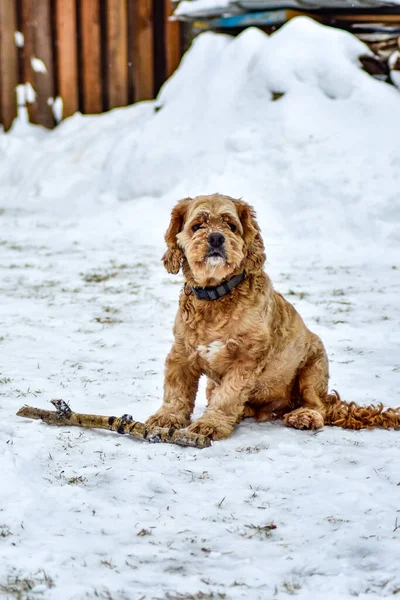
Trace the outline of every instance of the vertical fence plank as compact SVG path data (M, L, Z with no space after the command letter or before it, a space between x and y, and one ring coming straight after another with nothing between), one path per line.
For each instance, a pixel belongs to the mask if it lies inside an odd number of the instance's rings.
M83 0L80 6L81 30L82 66L83 106L83 112L93 114L102 112L102 93L101 70L101 41L100 18L100 11L99 0Z
M126 0L107 0L107 45L108 55L107 68L108 98L109 108L127 105L128 100L128 31L127 4Z
M35 56L31 58L31 68L35 74L35 90L37 94L37 121L41 124L47 127L54 127L54 119L51 107L49 103L49 98L54 98L55 91L54 84L54 74L50 6L50 0L37 0L35 3ZM45 72L41 71L42 66L41 62L37 68L32 60L40 59L44 66Z
M16 102L16 86L18 82L18 69L17 50L14 37L14 33L17 29L16 22L16 7L15 0L0 0L0 122L6 130L10 127L13 120L17 113Z
M41 123L38 119L38 101L36 93L36 80L35 73L32 68L31 59L36 54L35 47L36 28L35 13L35 0L22 0L21 5L22 16L21 21L21 28L24 38L24 44L22 50L22 62L23 82L32 86L35 94L35 98L28 97L27 107L29 116L29 120L33 123Z
M35 94L35 100L27 104L30 121L48 127L54 127L54 120L51 107L48 100L53 97L55 92L54 81L54 64L52 46L52 39L50 5L50 0L22 0L19 4L22 13L20 17L22 32L24 36L24 45L22 49L22 68L24 82L31 85Z
M133 5L137 0L128 0L128 56L128 104L132 104L135 100L135 92L134 69L134 48L133 44L134 34L134 9Z
M77 39L76 16L76 9L75 0L56 0L56 33L57 55L57 68L58 86L59 94L63 101L63 118L71 115L77 111L79 106L78 83L77 54Z
M165 41L166 30L165 25L166 20L165 15L165 5L164 0L157 2L157 0L153 0L153 15L152 19L153 25L153 93L156 97L166 77L166 64Z
M171 0L165 0L165 32L166 78L169 78L178 67L181 57L180 23L177 21L169 21L168 18L173 14L174 8Z
M153 13L151 0L136 0L133 4L133 40L134 56L133 71L135 91L135 101L149 99L153 98L154 92L153 51L153 24L152 19Z

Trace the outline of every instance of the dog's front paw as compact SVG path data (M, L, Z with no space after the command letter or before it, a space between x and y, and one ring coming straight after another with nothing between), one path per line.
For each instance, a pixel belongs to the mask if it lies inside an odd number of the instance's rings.
M147 428L159 427L163 428L167 428L182 429L187 427L190 422L190 418L178 413L172 413L162 410L160 410L148 419L145 424Z
M324 425L324 420L321 414L315 410L306 408L300 408L288 413L284 417L284 424L287 426L305 430L322 428Z
M225 420L221 420L220 419L218 423L214 418L207 418L207 415L199 419L189 426L188 430L190 432L203 435L209 437L210 439L217 440L225 439L231 436L231 435L235 426Z

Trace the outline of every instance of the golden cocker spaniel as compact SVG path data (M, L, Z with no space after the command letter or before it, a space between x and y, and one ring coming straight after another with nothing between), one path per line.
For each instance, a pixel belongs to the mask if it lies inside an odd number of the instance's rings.
M269 278L263 269L265 260L264 246L253 208L243 201L219 194L182 199L172 211L171 221L165 236L168 249L162 258L167 272L177 274L182 267L185 281L174 326L175 341L166 361L164 399L161 407L145 424L150 427L188 428L193 432L206 435L215 440L229 437L237 423L246 417L254 417L258 422L282 417L287 426L302 429L317 429L328 423L357 429L379 425L384 427L397 426L399 419L397 408L382 412L382 406L364 408L342 402L337 394L328 394L328 359L320 338L309 330L293 306L274 290ZM207 410L197 421L189 424L201 374L207 375Z

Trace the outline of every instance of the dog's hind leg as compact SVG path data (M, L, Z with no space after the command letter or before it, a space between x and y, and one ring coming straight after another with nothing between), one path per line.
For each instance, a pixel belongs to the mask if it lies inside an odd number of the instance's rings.
M300 429L317 429L323 427L326 410L324 402L327 396L328 388L329 370L328 359L323 345L320 339L316 335L312 334L313 337L306 363L300 370L298 374L298 388L300 400L300 407L288 413L284 417L284 423L288 426Z

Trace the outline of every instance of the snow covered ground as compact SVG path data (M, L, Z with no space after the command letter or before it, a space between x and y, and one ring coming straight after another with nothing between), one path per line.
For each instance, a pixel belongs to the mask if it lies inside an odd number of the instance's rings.
M81 600L88 598L147 600L281 599L294 595L300 599L389 597L400 592L400 516L399 431L353 432L330 428L315 433L290 430L277 423L257 424L249 420L239 426L232 438L200 451L143 443L108 432L51 427L13 416L24 403L47 408L49 399L62 396L77 411L120 415L127 412L142 421L160 406L164 360L172 340L172 325L182 280L165 273L160 260L170 207L180 196L217 191L242 196L255 205L266 243L269 272L277 289L293 302L311 329L323 338L331 360L331 385L350 401L400 406L399 311L399 122L400 94L359 71L356 58L363 45L348 35L298 19L269 39L253 29L234 41L224 36L202 35L157 100L97 117L75 116L50 133L18 123L10 134L0 135L0 301L1 305L0 442L0 595L17 599ZM198 416L205 406L203 389L195 409Z

